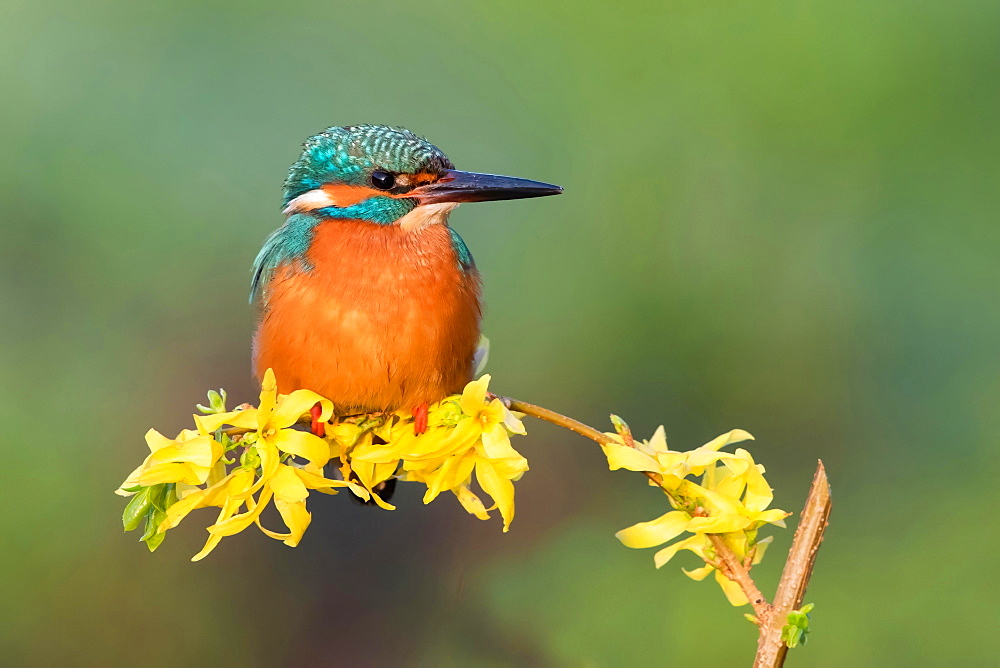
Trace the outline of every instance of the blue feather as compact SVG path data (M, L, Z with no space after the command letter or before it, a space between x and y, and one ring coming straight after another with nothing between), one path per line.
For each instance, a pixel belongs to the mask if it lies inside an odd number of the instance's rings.
M316 217L306 214L296 214L289 217L283 226L277 229L268 237L253 263L250 298L251 303L260 296L261 290L270 280L275 270L286 262L298 259L305 263L304 256L311 243L315 226L321 221ZM308 271L312 268L304 263L303 268Z
M454 229L449 226L449 230L451 238L451 245L456 254L460 267L463 272L467 272L475 269L475 263L471 253L461 236Z

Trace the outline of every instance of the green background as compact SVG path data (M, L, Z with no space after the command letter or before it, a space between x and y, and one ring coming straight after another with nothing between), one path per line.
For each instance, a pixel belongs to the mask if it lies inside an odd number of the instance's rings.
M656 572L651 552L625 549L612 533L663 512L664 501L635 474L610 472L594 444L536 422L517 444L533 467L518 485L518 516L509 535L466 514L448 497L424 508L417 488L403 488L397 513L355 506L343 496L311 500L314 523L295 551L252 531L225 541L207 561L190 565L212 513L193 516L153 555L120 528L121 499L110 493L145 454L144 430L177 431L209 387L225 386L237 401L255 399L248 358L254 313L246 303L250 262L267 233L279 224L280 183L303 138L329 125L369 122L403 125L430 138L460 167L563 184L561 198L464 206L451 217L484 273L494 388L606 428L612 410L645 436L663 422L674 448L688 449L737 426L758 437L751 450L768 468L778 507L798 511L818 457L828 465L836 506L807 600L816 603L811 643L791 654L790 664L808 666L993 665L1000 650L997 620L1000 337L999 3L986 1L540 3L126 2L6 0L0 10L0 300L0 455L3 461L0 644L9 665L749 665L755 631L712 583L693 583L679 571L691 555ZM771 593L792 532L777 530L776 546L755 574Z

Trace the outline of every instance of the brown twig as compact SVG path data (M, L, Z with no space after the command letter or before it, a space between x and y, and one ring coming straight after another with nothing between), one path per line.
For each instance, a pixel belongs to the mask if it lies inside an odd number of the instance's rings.
M613 438L598 430L574 419L551 410L526 402L514 399L509 399L509 410L526 414L565 428L584 436L600 444L608 445L617 443Z
M757 653L753 668L779 668L783 665L788 648L781 638L782 627L785 623L788 613L801 607L806 589L813 571L816 555L824 536L832 505L830 488L822 461L819 461L814 477L775 596L772 610L766 619L761 617Z
M714 565L728 578L738 584L752 606L758 622L770 616L771 606L756 585L749 572L750 566L740 561L726 543L722 535L718 534L706 534L713 546L719 561Z

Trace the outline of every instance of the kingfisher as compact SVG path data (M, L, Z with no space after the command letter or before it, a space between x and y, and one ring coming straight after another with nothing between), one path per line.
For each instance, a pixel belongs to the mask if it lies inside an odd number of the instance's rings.
M261 380L268 367L274 370L280 394L308 388L331 400L339 414L410 410L417 434L426 430L429 405L460 390L472 379L482 311L480 277L466 243L449 224L449 215L460 203L538 197L562 193L560 186L525 179L457 170L440 149L406 129L378 125L331 127L307 139L283 186L284 224L268 237L253 264L250 301L258 304L258 321L253 343L254 374ZM314 408L313 431L323 431Z

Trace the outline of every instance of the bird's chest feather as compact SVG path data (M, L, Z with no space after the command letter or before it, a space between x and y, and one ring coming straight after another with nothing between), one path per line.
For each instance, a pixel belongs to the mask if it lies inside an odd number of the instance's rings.
M470 379L472 358L478 341L480 313L478 276L473 267L463 268L446 225L435 225L415 231L357 221L329 220L317 226L306 257L279 267L266 289L266 302L255 340L255 365L259 376L269 367L275 370L281 393L304 387L319 392L345 408L378 409L404 407L437 400L460 389Z

